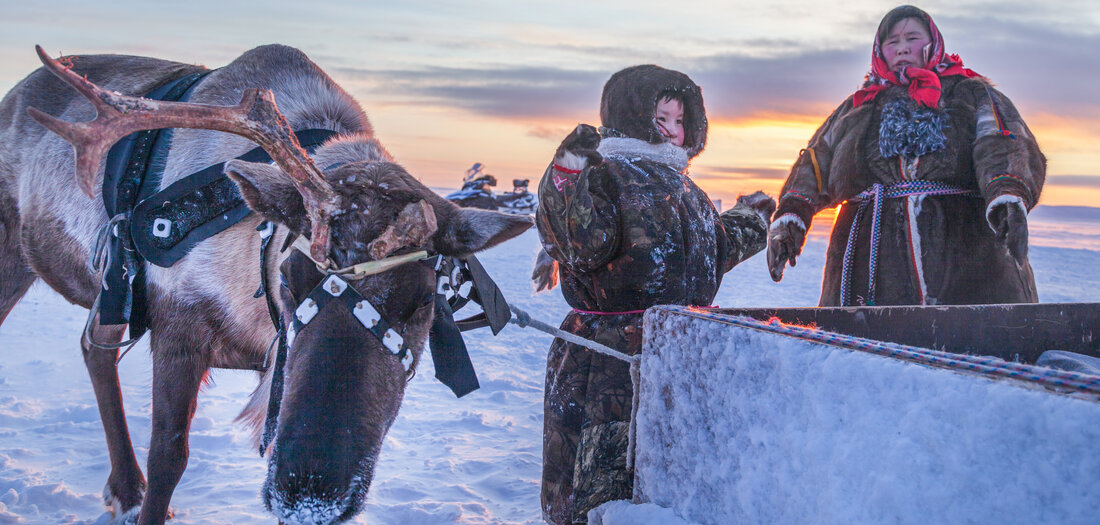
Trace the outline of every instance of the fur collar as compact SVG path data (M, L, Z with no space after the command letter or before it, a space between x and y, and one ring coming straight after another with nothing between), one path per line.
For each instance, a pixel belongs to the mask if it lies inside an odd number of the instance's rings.
M651 144L643 140L631 138L612 138L603 138L597 150L600 154L606 157L622 157L628 160L639 158L668 165L678 171L682 172L688 167L689 159L686 150L667 142L658 144Z

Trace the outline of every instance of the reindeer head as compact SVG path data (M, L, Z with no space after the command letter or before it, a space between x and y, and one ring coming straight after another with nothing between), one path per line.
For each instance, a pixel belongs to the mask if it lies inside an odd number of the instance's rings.
M241 135L261 145L277 165L231 161L224 168L252 210L309 240L308 247L285 256L280 267L285 283L279 298L287 320L309 302L321 283L336 283L330 295L344 297L342 290L351 289L357 298L353 304L336 299L308 314L310 319L298 328L287 352L282 404L263 494L267 506L285 523L329 523L345 520L358 512L369 486L382 441L399 408L408 375L415 369L432 321L436 279L434 268L420 262L409 262L381 273L365 276L336 275L333 270L419 250L447 256L464 257L514 237L533 225L529 218L481 210L461 209L431 191L395 163L347 153L324 173L300 147L288 123L277 110L270 91L248 90L236 108L153 101L103 91L38 50L40 57L50 70L80 91L97 108L97 119L84 123L68 123L30 108L31 116L72 143L77 150L77 182L89 196L102 157L115 141L136 130L174 127L213 129ZM405 363L366 327L357 310L361 298L378 316L403 337L410 357ZM337 140L372 142L365 148L351 148L347 151L365 151L377 145L371 137L350 137ZM226 253L225 257L242 257L240 253Z
M401 361L364 327L353 310L329 303L295 334L288 355L282 404L263 494L266 505L286 523L303 523L323 516L322 522L342 520L357 513L368 489L384 435L395 418L404 393L406 373ZM461 257L489 247L521 233L530 226L530 219L480 210L461 209L422 185L396 164L385 162L350 162L325 174L336 196L337 211L332 218L332 263L339 268L420 249L436 254ZM436 273L430 265L413 262L375 275L344 281L384 317L409 343L413 369L419 360L432 318ZM253 210L300 233L310 232L308 219L294 188L279 168L270 165L231 161L226 168ZM282 301L287 312L297 310L329 275L302 253L294 253L281 264L286 281Z

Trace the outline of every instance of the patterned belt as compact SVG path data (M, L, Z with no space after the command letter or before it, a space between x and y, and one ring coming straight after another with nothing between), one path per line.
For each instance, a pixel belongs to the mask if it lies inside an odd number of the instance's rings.
M842 272L840 297L842 306L851 306L851 273L853 262L854 248L858 241L859 227L868 205L872 205L872 229L869 266L867 306L875 306L875 277L877 268L878 244L880 233L882 202L884 198L897 198L921 195L957 195L971 197L982 197L979 193L969 189L931 181L906 181L890 186L876 184L849 200L849 202L860 202L851 226L844 255Z

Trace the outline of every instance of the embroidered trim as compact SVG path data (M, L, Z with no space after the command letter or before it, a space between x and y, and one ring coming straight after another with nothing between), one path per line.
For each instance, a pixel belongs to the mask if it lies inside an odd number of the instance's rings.
M1026 197L1030 200L1033 195L1030 185L1022 177L1009 173L1005 173L992 178L986 186L987 189L992 186L998 181L1004 180L1013 181L1022 186L1027 194Z
M1015 139L1015 135L1005 127L1002 115L999 109L999 105L989 85L983 85L991 102L991 107L996 124L1000 135Z
M907 212L906 216L910 261L918 281L918 289L921 305L927 304L927 286L924 275L922 246L918 220L921 210L924 194L907 195Z
M578 174L583 170L577 169L569 169L560 165L555 163L553 166L554 169L568 174Z
M804 152L809 152L812 165L817 185L818 192L823 194L823 186L820 167L816 155L815 151L812 147L803 149L800 153L800 155Z
M572 187L575 183L575 181L567 175L555 173L552 177L552 181L555 187L559 192L564 191L564 189L568 187Z
M995 182L1002 179L1013 179L1022 184L1026 187L1027 185L1023 178L1016 175L1005 173L991 179L988 185L991 185Z
M789 197L801 200L813 206L813 201L810 197L803 194L799 192L793 191L789 191L781 196L781 200Z

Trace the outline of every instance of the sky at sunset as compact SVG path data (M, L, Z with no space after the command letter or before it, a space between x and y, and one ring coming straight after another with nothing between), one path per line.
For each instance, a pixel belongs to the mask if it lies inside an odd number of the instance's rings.
M0 1L0 90L6 92L39 64L32 47L40 43L51 55L109 53L146 55L215 67L260 44L281 43L301 48L365 107L381 140L402 165L431 187L456 187L468 166L481 161L507 190L513 177L538 180L561 138L579 122L597 124L601 86L612 73L631 64L654 63L685 72L702 86L711 127L707 149L692 163L692 176L712 197L732 201L738 194L760 189L776 195L796 155L829 112L858 87L868 67L873 33L882 15L897 3L876 1L676 2L428 2L302 1L239 2L192 0L164 4L144 1ZM967 66L988 77L1015 102L1048 157L1048 178L1041 205L1100 206L1100 1L1047 2L953 0L917 4L931 14L944 34L948 52L960 54Z

